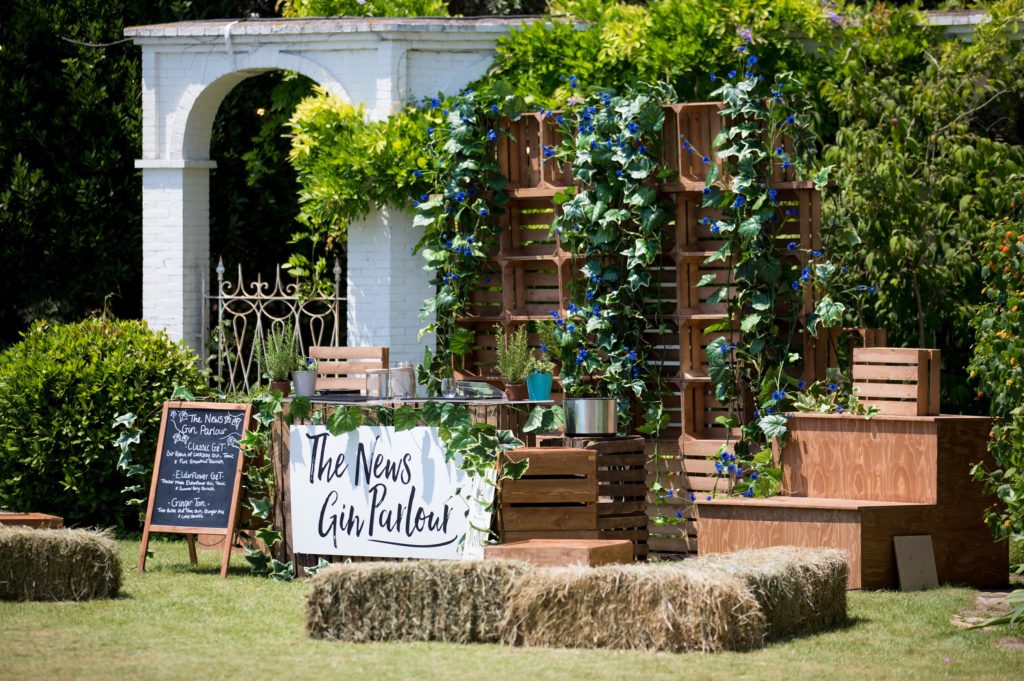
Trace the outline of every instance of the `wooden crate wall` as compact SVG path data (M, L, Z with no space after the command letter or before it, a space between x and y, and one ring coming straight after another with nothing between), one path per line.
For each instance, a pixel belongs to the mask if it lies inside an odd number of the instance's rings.
M666 503L689 516L689 493L706 494L715 484L713 463L707 457L715 454L727 435L713 420L726 412L713 397L705 353L707 344L724 333L706 333L707 326L726 318L726 306L707 302L715 286L696 286L703 274L715 273L716 283L728 281L729 263L704 264L705 258L723 244L711 231L711 222L722 217L718 211L701 207L703 185L709 166L702 161L705 154L722 169L710 146L722 125L720 102L668 104L661 161L679 175L660 184L661 197L674 203L676 220L666 230L663 254L656 265L654 299L659 311L647 330L653 353L661 365L670 422L659 445L666 458L658 460L677 489ZM462 359L462 376L494 378L494 325L499 324L509 332L530 321L549 319L551 310L564 316L571 282L578 276L578 267L549 230L556 213L555 195L573 184L571 168L544 157L544 147L554 147L562 141L553 117L527 113L518 121L506 123L498 142L498 160L509 181L506 188L510 201L500 223L502 232L499 250L487 266L489 281L473 294L472 313L458 323L477 332L473 351ZM778 190L777 218L782 224L776 247L784 254L790 241L799 247L791 253L793 264L800 268L807 266L807 250L820 248L820 195L811 182L796 182L791 168L784 171L778 161L773 171L773 187ZM691 517L675 526L649 525L653 552L686 553L696 552L696 536ZM808 378L821 376L829 356L807 337L805 373ZM648 512L652 517L666 512L664 506L649 496ZM812 301L807 293L803 312L809 311ZM560 400L560 387L556 381L553 395ZM647 477L652 481L655 473L651 463ZM531 345L540 343L531 333Z

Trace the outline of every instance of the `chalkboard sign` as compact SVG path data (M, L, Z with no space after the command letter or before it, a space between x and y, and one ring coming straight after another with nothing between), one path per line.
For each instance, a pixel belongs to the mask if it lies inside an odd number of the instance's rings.
M244 457L240 445L250 418L251 406L244 404L165 402L163 410L139 563L139 571L144 570L150 532L186 533L192 560L196 563L193 534L225 534L225 550L221 573L225 577L235 527L241 474Z

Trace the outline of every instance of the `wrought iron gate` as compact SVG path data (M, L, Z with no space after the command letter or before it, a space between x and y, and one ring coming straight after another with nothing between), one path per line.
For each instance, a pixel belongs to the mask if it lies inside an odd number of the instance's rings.
M246 285L240 264L236 281L225 280L225 265L220 257L216 270L217 281L215 290L206 296L205 309L210 316L216 315L216 324L203 324L203 329L209 329L209 336L203 338L203 345L209 353L208 363L213 386L228 392L248 392L263 382L258 363L264 336L269 329L292 322L297 346L304 353L312 345L340 345L344 343L346 308L341 286L342 270L340 263L335 259L333 289L329 294L309 296L303 295L298 279L284 284L280 267L276 269L273 286L259 277Z

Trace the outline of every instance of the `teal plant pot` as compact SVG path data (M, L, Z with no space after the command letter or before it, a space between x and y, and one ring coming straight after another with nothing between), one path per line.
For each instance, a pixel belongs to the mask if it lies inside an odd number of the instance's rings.
M549 373L543 373L533 372L528 376L526 381L529 399L537 401L545 401L550 399L553 380L553 375Z

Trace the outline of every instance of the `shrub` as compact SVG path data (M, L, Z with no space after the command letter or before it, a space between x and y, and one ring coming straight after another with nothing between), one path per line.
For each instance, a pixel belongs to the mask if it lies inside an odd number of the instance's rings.
M995 222L987 262L983 268L985 304L979 307L973 321L977 336L969 375L978 382L979 397L988 396L993 423L988 448L992 461L989 465L979 463L973 470L975 478L984 482L987 492L996 496L999 501L986 511L985 520L996 538L1016 543L1024 539L1024 376L1021 365L1024 359L1024 231L1024 205L1019 218ZM1016 204L1024 204L1024 191L1016 197ZM1024 569L1018 553L1016 569Z
M993 20L979 27L972 43L947 39L923 26L912 10L876 8L843 35L850 42L834 52L823 93L842 126L824 158L837 168L835 200L825 205L825 250L836 251L845 248L838 236L851 227L862 241L847 264L860 280L878 288L865 304L855 325L885 328L893 346L942 348L943 407L951 413L982 408L967 385L964 368L970 358L972 306L981 302L978 263L984 259L985 225L1007 213L1010 197L1007 186L1018 180L1024 165L1024 151L1021 147L1021 102L1024 97L1024 48L1011 38L1020 3L992 5Z
M81 530L55 529L39 529L0 526L0 600L85 600L95 598L114 598L119 594L122 582L122 568L117 544L108 534Z
M120 321L103 317L65 325L36 324L19 342L0 354L0 506L16 511L36 511L60 514L68 524L91 524L130 529L138 527L137 514L126 509L127 486L133 483L119 467L113 424L116 417L129 411L139 415L144 434L139 444L140 462L151 467L156 445L160 406L177 384L198 390L205 384L194 354L165 335L150 331L143 321Z

